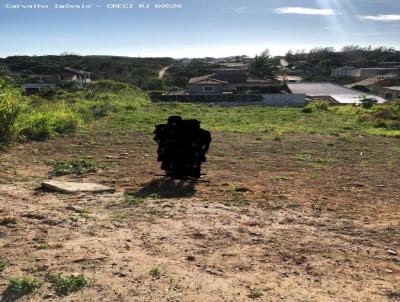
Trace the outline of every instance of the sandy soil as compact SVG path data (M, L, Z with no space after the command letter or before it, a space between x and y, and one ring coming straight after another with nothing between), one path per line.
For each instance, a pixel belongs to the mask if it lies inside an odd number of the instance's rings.
M149 135L135 132L109 132L107 136L90 131L45 142L14 146L7 154L0 155L0 259L9 263L0 276L0 293L4 292L11 278L19 276L33 276L43 280L48 273L83 274L90 283L83 290L59 297L46 282L35 294L21 297L18 301L253 301L400 301L400 144L398 139L375 137L346 137L288 134L280 141L274 141L266 134L214 133L214 140L204 170L206 174L198 183L171 181L160 176L159 164L155 160L156 147ZM117 188L117 193L96 195L89 194L67 195L36 190L42 180L48 179L51 169L48 160L66 160L75 158L88 158L102 164L102 169L93 174L55 177L59 179L97 182ZM1 301L13 301L4 295Z

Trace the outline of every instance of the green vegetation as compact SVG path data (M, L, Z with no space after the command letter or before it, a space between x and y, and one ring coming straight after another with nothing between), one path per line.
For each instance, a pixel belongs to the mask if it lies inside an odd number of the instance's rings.
M7 264L4 260L0 260L0 273L4 271L7 265Z
M251 299L253 299L253 300L261 298L263 295L261 291L257 289L249 289L249 292L247 296Z
M138 89L123 83L119 83L111 81L100 81L92 84L85 90L70 92L62 90L50 90L40 96L36 96L26 97L22 96L19 90L6 85L3 81L0 81L0 148L4 148L14 140L24 141L31 140L43 141L50 138L55 135L66 135L75 132L80 126L104 116L121 111L131 112L136 110L148 102L147 95Z
M151 277L155 279L159 279L161 276L161 269L159 267L155 267L151 269L149 273Z
M65 295L74 292L78 291L85 287L88 283L84 276L80 275L76 276L72 275L67 276L63 276L59 274L50 274L47 279L51 283L57 294L61 295Z
M26 295L32 293L42 286L42 282L39 280L33 277L18 277L10 280L10 282L6 290L6 291L8 295L21 296Z
M16 90L6 86L4 82L0 80L0 148L3 148L12 141L16 133L15 124L21 109L22 104L20 96Z
M272 140L280 141L285 133L295 132L302 133L315 133L339 136L352 133L394 136L400 137L400 101L383 105L372 104L371 106L330 106L326 101L312 101L303 108L285 108L258 106L227 107L208 105L177 103L151 103L146 93L125 83L118 83L106 80L93 83L85 90L71 92L56 90L41 96L22 97L17 90L7 86L2 81L0 88L0 136L2 148L13 141L45 140L56 135L67 135L89 123L95 123L100 131L108 132L113 129L119 129L139 131L150 133L154 130L154 125L165 122L169 115L181 115L186 118L195 118L202 121L202 126L214 131L241 132L263 132L270 136ZM73 173L77 174L93 172L97 169L95 164L85 160L77 160L72 162L58 162L54 164L54 172L58 175ZM96 122L101 118L102 122Z
M75 160L67 161L57 161L49 163L53 166L53 170L52 174L56 176L67 175L72 174L81 175L83 174L96 172L98 170L99 166L98 164L92 161L84 159L73 159Z
M145 89L149 89L153 81L158 81L158 73L163 67L171 65L175 60L168 58L136 58L112 56L82 56L71 54L60 55L36 56L32 57L28 56L11 56L4 59L0 59L0 75L6 75L12 82L21 83L37 80L37 75L57 75L65 67L70 67L85 70L93 73L93 80L102 80L107 79L132 84Z

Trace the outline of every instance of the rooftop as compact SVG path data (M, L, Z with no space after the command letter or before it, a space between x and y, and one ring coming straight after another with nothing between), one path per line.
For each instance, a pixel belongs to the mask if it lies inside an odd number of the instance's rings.
M384 87L391 90L395 90L400 91L400 86L393 86L389 87Z
M76 69L68 67L66 67L62 69L65 71L70 72L76 74L85 75L89 75L92 73L81 70Z
M288 83L287 85L291 92L295 94L305 94L311 96L317 96L338 95L352 95L350 94L357 95L361 93L356 90L351 89L335 84L327 82L303 82L301 83Z
M290 91L294 94L305 94L313 99L320 98L328 98L332 100L337 103L345 104L356 103L360 103L360 98L367 96L375 98L379 103L383 103L387 101L380 97L344 87L339 85L327 82L311 82L307 83L288 83L287 85Z

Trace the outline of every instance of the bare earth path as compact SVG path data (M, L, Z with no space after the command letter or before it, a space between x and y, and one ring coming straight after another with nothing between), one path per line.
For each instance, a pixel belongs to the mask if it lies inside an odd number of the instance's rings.
M400 140L377 137L345 137L292 134L285 135L282 141L274 141L266 134L214 133L214 141L204 171L207 175L197 184L172 182L161 177L151 136L143 133L118 131L103 135L89 132L45 142L16 146L9 153L0 155L0 259L9 263L0 276L0 293L5 290L10 279L17 276L34 276L44 281L47 273L83 274L90 282L83 290L62 297L55 295L46 282L34 295L22 297L19 301L253 301L394 301L400 299ZM65 160L74 158L88 158L102 164L103 168L98 172L86 175L56 177L60 179L91 181L116 187L118 193L95 195L66 195L34 190L43 179L47 179L51 168L46 162L50 160Z

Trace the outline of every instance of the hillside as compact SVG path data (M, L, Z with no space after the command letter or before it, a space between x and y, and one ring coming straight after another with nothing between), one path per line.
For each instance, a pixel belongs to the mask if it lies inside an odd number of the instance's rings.
M47 56L14 56L0 59L0 75L4 73L18 82L29 81L33 75L46 75L57 74L63 67L70 67L87 71L92 72L94 80L98 80L107 79L132 84L144 88L152 88L151 85L157 84L158 74L159 70L166 66L170 65L175 61L170 58L139 58L108 56L89 56L67 55L60 55L58 56L51 55ZM8 72L3 71L7 68Z

